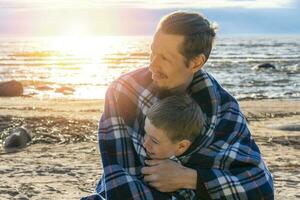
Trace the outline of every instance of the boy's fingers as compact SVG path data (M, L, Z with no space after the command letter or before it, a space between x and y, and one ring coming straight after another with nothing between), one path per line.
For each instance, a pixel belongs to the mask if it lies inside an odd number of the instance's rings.
M141 170L142 174L153 174L153 168L151 167L143 167Z
M147 182L153 182L157 180L157 176L155 175L148 175L144 176L144 181Z

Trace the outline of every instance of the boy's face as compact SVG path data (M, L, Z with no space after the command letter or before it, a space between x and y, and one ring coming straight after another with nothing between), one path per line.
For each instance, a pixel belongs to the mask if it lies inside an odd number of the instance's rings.
M164 130L157 128L153 125L152 125L150 121L147 117L145 123L145 128L146 134L145 134L143 146L144 146L147 152L148 156L152 159L166 159L172 156L178 156L182 154L187 148L188 147L182 146L182 141L174 142L172 142L167 136L167 135Z

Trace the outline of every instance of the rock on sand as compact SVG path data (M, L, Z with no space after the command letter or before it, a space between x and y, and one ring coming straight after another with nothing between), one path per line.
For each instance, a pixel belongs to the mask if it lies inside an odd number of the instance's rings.
M27 142L28 144L31 140L32 139L30 134L28 133L26 129L22 128L16 128L18 129L14 129L6 138L4 142L4 148L6 152L14 152L27 146Z
M20 82L13 80L12 81L2 82L0 82L0 96L12 97L15 96L21 96L23 93L23 86Z

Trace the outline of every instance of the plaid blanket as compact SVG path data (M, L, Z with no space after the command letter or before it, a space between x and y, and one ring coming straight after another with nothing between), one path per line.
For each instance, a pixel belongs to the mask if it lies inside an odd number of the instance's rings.
M241 112L238 103L229 93L225 91L211 75L203 70L196 73L188 89L189 94L201 107L205 114L206 124L202 136L198 138L184 154L176 159L183 165L197 170L197 191L181 190L171 193L162 193L148 186L143 180L141 169L145 164L146 152L142 145L145 133L144 128L145 112L156 102L165 97L154 89L150 71L146 68L142 68L124 75L112 83L106 94L105 107L99 125L99 143L104 173L96 189L97 193L85 199L97 199L98 194L102 194L107 200L128 199L218 199L274 199L273 183L271 175L263 161L259 150L250 133L244 116ZM198 197L192 197L195 192Z

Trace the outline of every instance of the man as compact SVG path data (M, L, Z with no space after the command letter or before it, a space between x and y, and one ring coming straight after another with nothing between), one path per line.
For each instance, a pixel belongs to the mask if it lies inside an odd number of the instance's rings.
M215 28L199 13L175 12L163 18L159 24L151 46L150 66L125 74L111 84L106 95L104 112L101 118L99 126L99 143L103 166L103 175L97 187L97 193L108 199L190 199L189 191L194 191L197 199L274 199L272 177L261 157L259 149L253 140L247 127L245 118L240 111L237 101L227 92L223 89L213 77L202 69L210 54L215 36ZM143 145L145 132L144 128L145 118L148 109L156 102L172 94L189 94L201 108L205 116L205 132L195 140L185 153L177 158L177 162L168 159L162 160L147 160L147 155ZM191 162L189 166L184 165ZM95 195L89 198L99 196Z

